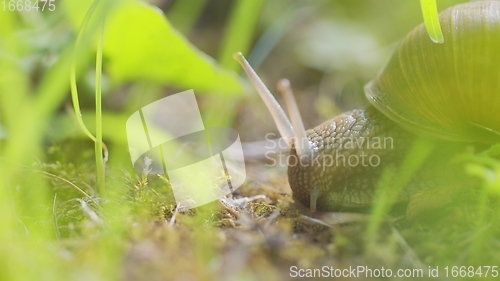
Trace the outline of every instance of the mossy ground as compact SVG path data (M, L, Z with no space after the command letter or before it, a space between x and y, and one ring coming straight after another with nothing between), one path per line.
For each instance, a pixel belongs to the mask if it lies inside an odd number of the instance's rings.
M106 236L110 236L116 256L116 277L126 280L291 280L290 266L306 269L327 266L340 269L359 266L366 266L373 269L387 268L395 272L399 269L422 269L426 275L430 267L440 267L440 279L444 279L444 266L493 266L500 264L500 229L498 219L498 198L490 195L485 206L479 204L479 195L468 196L456 204L438 210L426 219L410 221L399 214L389 214L374 237L366 237L370 214L325 213L311 214L295 203L288 188L285 172L282 168L268 168L258 163L248 163L247 182L230 197L197 209L181 212L177 211L166 181L158 176L147 176L111 167L107 171L108 181L120 186L123 192L114 202L100 198L92 187L92 150L89 150L88 163L85 156L79 163L57 160L39 165L40 169L49 173L55 198L53 210L56 236L52 246L63 263L72 268L78 268L87 275L100 274L90 261L98 255L110 255L108 247L94 247ZM120 218L121 226L112 228L113 219L106 217L115 204L126 206L125 217ZM67 182L79 187L93 198L86 197ZM55 156L61 147L53 147L49 153Z

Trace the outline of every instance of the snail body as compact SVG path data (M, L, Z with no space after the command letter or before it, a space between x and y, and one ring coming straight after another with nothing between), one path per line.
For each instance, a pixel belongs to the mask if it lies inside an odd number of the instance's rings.
M344 113L310 130L305 131L290 90L283 86L291 122L241 54L237 57L268 106L284 139L288 141L291 154L288 171L289 182L295 198L311 209L327 211L369 207L373 203L378 182L387 167L404 167L405 158L416 138L431 140L436 148L400 189L388 190L395 203L409 202L408 212L417 213L425 209L422 196L447 198L457 190L474 185L474 181L466 177L462 167L451 160L468 144L479 143L489 145L500 141L500 44L500 1L477 1L458 5L441 12L439 16L445 40L443 44L433 43L429 38L423 25L419 25L404 38L387 64L376 78L365 86L365 95L372 105L367 108ZM376 158L376 163L359 162L372 160ZM355 165L350 164L348 159L355 159ZM373 146L378 140L378 147Z

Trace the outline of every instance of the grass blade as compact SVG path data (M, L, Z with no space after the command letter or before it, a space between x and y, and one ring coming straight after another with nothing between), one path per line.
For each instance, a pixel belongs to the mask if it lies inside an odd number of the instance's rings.
M440 26L437 8L435 0L420 0L425 26L428 33L432 41L439 44L444 43L444 39L442 31Z

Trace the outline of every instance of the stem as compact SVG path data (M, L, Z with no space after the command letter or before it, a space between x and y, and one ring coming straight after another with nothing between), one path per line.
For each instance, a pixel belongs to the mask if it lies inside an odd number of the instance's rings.
M265 3L263 0L254 0L250 1L246 0L237 0L234 4L225 34L221 52L218 61L224 67L231 70L238 70L238 64L232 59L232 55L237 52L240 52L246 54L249 48L260 17L260 13Z
M432 41L440 44L444 43L444 39L439 20L438 12L435 0L420 0L422 12L426 29Z
M472 250L471 259L472 262L476 262L480 261L482 256L484 253L486 246L487 237L490 226L488 226L487 217L488 205L489 191L487 188L483 188L481 191L478 204L477 217L477 229L474 234L475 238L471 246L471 252ZM484 187L488 187L486 184Z
M95 96L96 118L96 128L95 151L95 157L97 173L97 184L98 190L103 191L105 184L105 171L103 157L102 127L102 87L101 83L102 71L102 58L103 54L104 32L104 18L102 22L99 40L98 41L96 59L96 75L95 79L96 83Z
M186 35L189 33L193 26L199 18L199 16L207 4L207 0L198 0L196 1L174 1L172 8L169 9L167 13L167 17L169 20L178 31Z
M89 23L91 18L100 2L99 0L95 0L89 9L83 21L79 32L77 38L75 46L75 51L70 73L71 94L74 108L77 120L81 128L88 137L94 141L95 145L95 154L97 183L97 189L101 192L104 188L105 182L104 173L105 175L103 156L103 149L105 146L102 141L102 91L101 87L102 65L103 44L104 38L104 20L102 18L100 36L98 42L96 58L96 88L95 96L96 118L96 137L91 133L86 126L83 120L79 103L77 86L76 81L76 60L77 50L80 45L86 29Z
M417 138L413 143L406 155L404 161L399 167L391 166L384 170L378 183L375 196L375 203L372 207L370 222L364 237L372 244L376 243L377 235L385 217L392 207L395 200L405 186L407 186L412 177L429 157L435 148L435 144L428 140L421 138Z
M233 54L237 52L247 53L250 48L260 18L260 14L265 3L265 0L239 0L234 2L229 20L226 25L227 26L218 59L220 65L229 70L237 71L239 67L237 63L232 58ZM218 107L210 108L205 115L206 125L214 127L219 126L230 126L232 121L234 120L236 105L234 98L229 99L226 97L214 96L212 99L213 104L218 104Z
M71 94L73 105L78 123L86 135L95 142L97 141L96 139L86 126L83 120L79 103L78 93L76 81L76 60L77 50L80 44L83 39L84 32L89 24L90 19L99 3L99 0L95 0L92 5L89 9L83 21L79 32L76 41L73 62L71 68L70 74Z

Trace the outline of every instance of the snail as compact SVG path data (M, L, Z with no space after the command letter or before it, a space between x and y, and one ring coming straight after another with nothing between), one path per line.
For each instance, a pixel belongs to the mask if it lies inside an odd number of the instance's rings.
M469 144L490 145L500 141L500 1L476 1L457 5L440 12L439 17L445 39L443 44L433 43L429 38L423 24L416 27L402 40L388 62L375 79L365 85L365 96L371 104L368 108L346 112L310 130L305 130L288 81L284 79L279 86L287 106L291 121L241 53L235 54L235 59L240 63L269 109L282 137L289 145L288 179L295 199L301 202L312 211L333 211L366 208L373 204L378 183L387 165L401 166L415 139L420 138L429 140L435 144L435 149L425 161L411 176L401 189L392 194L395 202L408 204L407 213L417 214L433 207L423 202L432 201L436 204L444 203L457 190L473 185L474 181L467 177L461 166L451 161L455 154ZM357 159L356 165L346 165L346 159ZM381 146L381 140L390 140L382 148L372 146L376 143ZM379 140L367 146L369 140Z

